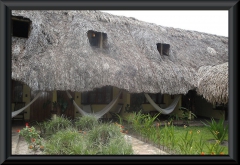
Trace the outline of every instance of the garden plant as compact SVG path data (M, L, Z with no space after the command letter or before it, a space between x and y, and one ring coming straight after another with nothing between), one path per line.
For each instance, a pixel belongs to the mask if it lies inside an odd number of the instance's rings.
M30 147L36 150L41 148L43 154L52 155L84 155L88 154L101 155L117 154L124 155L122 154L132 155L133 151L131 143L125 139L125 134L128 134L148 143L152 144L157 147L170 154L199 155L224 155L228 154L228 150L227 146L223 146L221 142L228 139L228 134L226 126L223 126L222 119L217 122L213 121L203 126L176 126L171 122L167 122L163 125L159 119L157 118L160 114L153 116L139 112L134 112L134 114L131 118L131 120L125 121L118 115L120 124L111 122L105 123L101 122L93 117L88 116L84 116L72 121L62 116L57 117L55 121L49 120L38 124L41 128L39 133L32 125L31 129L28 125L23 130L19 130L20 134L25 138ZM209 140L215 138L215 143L210 142ZM47 132L49 136L44 136ZM217 130L219 133L215 134Z

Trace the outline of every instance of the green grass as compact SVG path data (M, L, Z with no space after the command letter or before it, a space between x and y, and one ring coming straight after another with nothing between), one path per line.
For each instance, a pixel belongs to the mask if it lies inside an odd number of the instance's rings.
M192 136L193 142L191 154L199 154L202 152L207 153L211 153L210 148L208 148L215 144L216 144L216 142L214 136L211 134L206 126L190 126L186 128L182 127L175 127L175 131L174 132L176 140L176 141L179 145L182 141L181 137L184 137L187 131L188 133L192 132ZM201 138L204 143L205 141L205 144L201 152L198 146L200 142L200 140ZM221 151L225 154L228 154L228 148L229 147L220 145L220 147L223 147L223 151ZM178 147L176 147L176 149L179 153L180 152L180 148ZM228 140L228 136L226 136L224 140Z
M204 124L208 129L217 141L218 139L221 144L227 135L228 129L228 125L224 125L224 119L220 119L219 121L214 121L216 120L212 118L210 123L210 121L203 122Z
M128 129L130 134L133 134L139 138L139 139L149 143L153 143L154 145L167 152L173 154L191 155L195 155L204 154L204 155L211 154L216 154L214 155L223 154L228 154L228 146L221 145L220 141L216 141L216 137L212 133L208 126L190 126L186 127L180 126L175 126L170 122L166 123L165 126L154 125L154 122L160 122L156 118L156 116L150 117L149 115L140 113L135 113L134 117L131 118L131 121L127 121L126 125L124 125L126 129ZM226 132L226 136L222 140L228 140L228 132Z
M148 129L147 133L141 134L144 131L138 131L137 135L139 139L149 143L152 143L157 147L171 154L192 155L199 155L203 153L206 155L209 154L213 153L218 154L223 153L227 155L228 153L228 146L224 146L217 143L214 137L209 131L207 127L203 126L189 126L185 128L183 126L179 126L167 125L159 127L158 128L154 127L155 128ZM136 130L130 129L133 126L125 126L127 127L130 133L134 133L136 137ZM228 140L228 136L226 136L224 140Z
M80 117L76 118L75 122L74 124L77 129L84 131L88 131L92 129L99 124L98 118L97 120L94 116L82 116L84 117Z

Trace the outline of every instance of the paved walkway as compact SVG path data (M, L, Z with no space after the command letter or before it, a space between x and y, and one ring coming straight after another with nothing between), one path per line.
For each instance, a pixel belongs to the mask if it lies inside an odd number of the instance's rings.
M134 155L166 155L169 154L155 147L150 144L146 143L131 136L127 135L125 135L125 138L132 143L132 147L134 152Z

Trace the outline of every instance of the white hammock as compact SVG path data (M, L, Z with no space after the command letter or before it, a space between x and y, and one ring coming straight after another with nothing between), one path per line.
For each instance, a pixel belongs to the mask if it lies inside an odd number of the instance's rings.
M43 92L39 92L33 100L24 107L16 111L13 111L12 114L12 118L16 116L23 111L33 103L42 93Z
M91 115L98 119L100 118L106 113L111 110L111 109L117 101L122 91L123 90L120 90L117 96L105 107L101 110L95 113L90 113L86 112L79 107L73 99L73 103L74 105L80 113L84 116L89 115ZM68 91L66 91L69 98L72 99L72 96L70 95Z
M158 111L162 114L170 114L175 108L180 98L180 95L179 95L176 97L175 98L173 101L167 108L163 109L156 104L151 98L148 94L144 94L147 99L152 106Z

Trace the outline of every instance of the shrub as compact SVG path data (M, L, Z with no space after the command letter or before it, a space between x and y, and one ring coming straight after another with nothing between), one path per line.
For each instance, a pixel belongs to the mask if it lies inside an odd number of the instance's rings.
M184 107L180 107L179 110L182 111L182 117L181 117L185 122L186 125L189 125L189 120L194 119L192 118L197 118L197 116L188 109Z
M37 151L38 149L42 150L43 149L42 142L43 139L42 139L37 131L34 126L30 127L29 128L28 123L26 123L26 127L21 130L17 131L19 132L21 136L23 136L26 142L28 143L29 149L34 149L32 150Z
M75 124L76 128L82 130L87 131L93 129L93 127L98 125L99 123L97 119L93 116L87 115L88 116L83 116L76 119Z
M217 123L212 117L211 119L211 123L210 121L206 121L207 123L207 124L203 122L203 123L208 129L214 137L216 141L217 139L220 143L221 144L225 138L227 134L228 130L228 126L226 126L228 125L224 126L224 119L220 119Z

